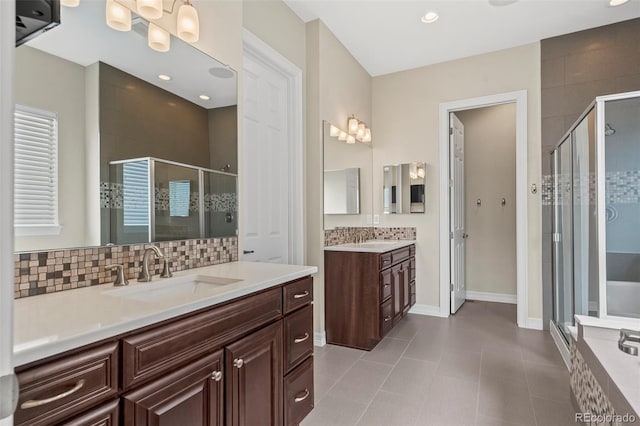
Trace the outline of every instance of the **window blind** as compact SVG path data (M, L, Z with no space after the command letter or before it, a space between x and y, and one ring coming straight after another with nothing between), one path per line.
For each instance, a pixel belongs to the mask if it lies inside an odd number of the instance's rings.
M123 222L124 226L149 226L149 165L148 161L138 161L140 162L123 163Z
M58 119L55 113L16 104L14 119L15 117L14 135L15 139L14 154L14 219L15 225L25 227L52 226L58 226L58 181L57 164L58 142Z

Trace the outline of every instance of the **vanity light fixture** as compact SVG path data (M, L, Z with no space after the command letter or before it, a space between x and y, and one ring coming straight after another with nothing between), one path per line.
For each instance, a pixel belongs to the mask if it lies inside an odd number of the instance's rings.
M340 134L340 129L333 125L330 125L330 136L333 137L338 137Z
M148 44L150 48L159 52L167 52L170 48L170 33L153 23L149 23L148 32Z
M348 134L353 135L357 134L358 130L359 121L356 119L354 115L352 115L352 116L348 121Z
M364 122L359 120L352 114L350 118L349 117L347 122L348 126L348 134L353 135L356 140L363 142L371 142L371 131Z
M356 140L354 136L352 135L348 135L346 142L348 144L355 144Z
M371 135L371 131L369 128L365 128L365 132L362 142L367 143L371 142L372 138Z
M177 32L179 37L183 40L192 43L199 41L199 19L197 11L188 0L185 0L184 4L180 6L178 11L177 26Z
M205 96L204 94L199 96L200 99L203 100L207 101L211 99L210 96L206 95Z
M624 4L628 2L630 0L609 0L609 5L613 7L619 6Z
M159 79L164 81L168 81L172 80L172 77L164 74L159 74L158 77Z
M356 134L356 138L360 139L358 140L363 140L365 135L365 129L366 127L364 123L359 123L358 125L358 129Z
M61 5L68 7L77 7L79 4L79 0L61 0Z
M348 134L346 132L342 131L340 131L338 138L339 141L347 141L348 137Z
M136 0L137 8L138 13L144 18L148 20L153 20L160 19L163 14L163 0Z
M439 14L434 11L430 11L421 17L421 22L428 24L433 23L439 19Z
M132 19L131 18L131 11L127 8L118 3L114 0L106 0L106 22L109 27L118 31L127 31L131 30Z

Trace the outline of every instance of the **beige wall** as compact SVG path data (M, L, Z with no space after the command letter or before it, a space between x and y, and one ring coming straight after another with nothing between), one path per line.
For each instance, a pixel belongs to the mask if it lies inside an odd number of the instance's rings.
M373 100L374 170L380 170L374 176L374 188L382 185L382 167L386 164L401 163L411 161L427 161L426 196L426 214L381 216L381 226L415 226L417 230L417 304L439 306L439 150L438 145L439 103L526 89L528 93L528 146L527 150L528 184L540 185L540 54L539 42L519 47L373 78ZM528 264L528 314L530 318L541 318L540 192L534 195L527 192L529 253ZM374 212L380 213L382 209L381 193L374 193Z
M473 291L517 295L516 278L516 110L515 103L501 105L463 111L455 113L464 125L465 217L465 231L470 237L466 240L465 273L466 287L468 291ZM503 197L506 201L505 205L500 204ZM480 206L475 202L481 200Z
M352 114L368 123L372 122L371 84L372 80L370 76L322 22L317 20L307 24L306 42L307 76L307 123L306 188L307 198L306 202L307 254L307 263L318 266L320 270L316 277L314 292L315 331L324 330L324 286L323 265L324 261L323 202L323 160L322 121L326 120L345 129L347 117Z
M15 236L15 251L26 251L62 247L70 247L87 245L85 234L85 162L85 72L84 67L27 46L22 46L15 51L15 99L16 103L58 113L58 175L59 189L58 194L59 222L62 228L59 235L35 236Z

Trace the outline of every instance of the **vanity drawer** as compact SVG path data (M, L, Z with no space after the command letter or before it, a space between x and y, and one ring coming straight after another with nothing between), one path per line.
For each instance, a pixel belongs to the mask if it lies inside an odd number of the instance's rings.
M313 280L310 276L283 286L284 312L287 314L309 303L313 300Z
M391 297L392 293L392 269L388 269L380 272L380 301L384 301Z
M172 322L122 339L123 349L123 390L162 375L166 375L170 370L200 358L213 350L221 347L258 328L282 317L282 290L278 288L230 303L190 317Z
M392 262L392 264L396 264L411 257L411 250L412 246L408 246L410 247L405 247L391 252Z
M285 425L290 426L298 425L314 407L314 387L313 364L313 358L309 358L303 363L284 378L284 405Z
M313 309L311 305L307 306L285 317L284 322L284 334L285 354L284 363L285 371L288 371L307 357L313 353Z
M393 327L393 300L389 299L380 306L380 323L381 337L386 335Z
M119 407L120 403L119 399L117 399L90 410L80 415L69 421L64 421L57 426L115 426L119 425L119 414L120 412Z
M14 417L16 425L50 425L74 416L99 403L118 395L118 342L111 342L101 346L62 358L24 371L18 374L18 379L20 386L20 393L18 407Z
M386 268L392 265L392 254L393 253L389 252L388 253L384 253L380 255L380 268L381 270Z

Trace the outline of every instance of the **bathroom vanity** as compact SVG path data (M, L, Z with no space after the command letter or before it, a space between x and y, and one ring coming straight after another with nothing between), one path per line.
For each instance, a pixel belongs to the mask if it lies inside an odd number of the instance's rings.
M415 280L415 241L384 240L350 244L344 244L325 247L325 315L327 343L369 350L373 349L382 338L405 316L416 301Z
M15 417L15 425L252 425L296 425L313 409L313 282L310 275L318 270L314 267L235 262L177 273L175 277L117 288L103 285L16 301L16 371L20 385L20 396Z

